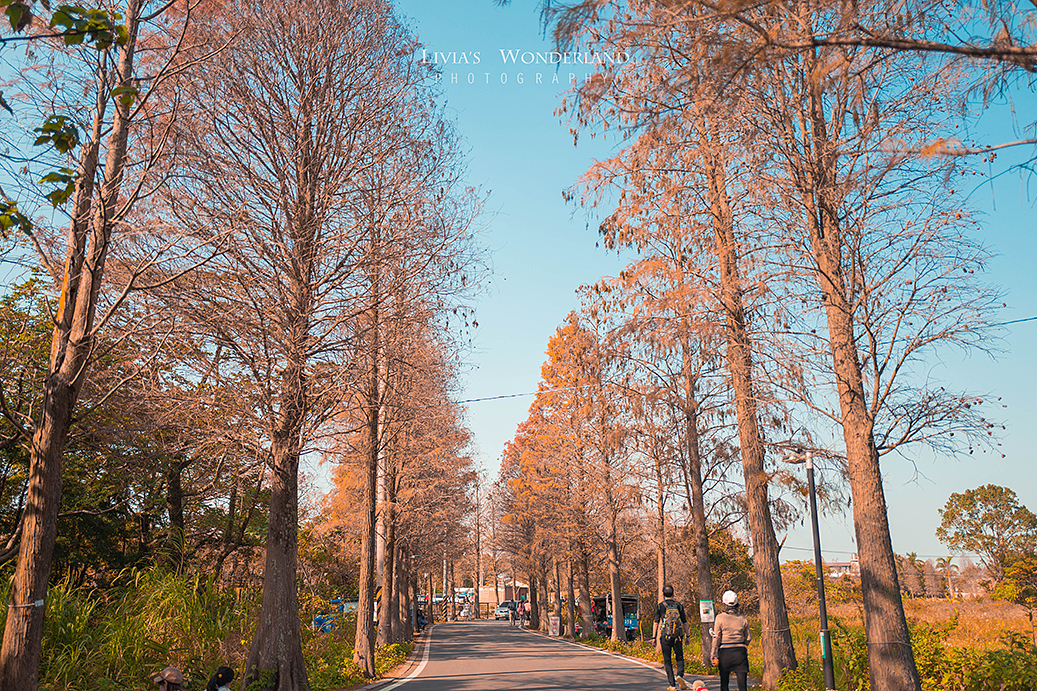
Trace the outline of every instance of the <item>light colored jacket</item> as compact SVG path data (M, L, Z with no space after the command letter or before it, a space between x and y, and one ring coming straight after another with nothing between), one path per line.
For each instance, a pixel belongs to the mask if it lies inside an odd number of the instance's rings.
M726 613L721 613L716 616L713 629L713 639L711 657L717 657L720 648L738 646L747 647L751 640L751 634L747 619L740 614Z

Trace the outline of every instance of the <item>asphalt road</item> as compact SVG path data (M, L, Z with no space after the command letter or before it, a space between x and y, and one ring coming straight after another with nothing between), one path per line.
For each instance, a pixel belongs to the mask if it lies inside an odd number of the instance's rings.
M665 691L667 684L664 669L566 641L549 638L513 626L507 621L479 620L436 624L417 663L402 679L383 687L378 691L452 691L475 690L485 691L522 689L580 691L641 691L655 689ZM718 678L701 677L713 689L719 688ZM687 676L689 687L695 677Z

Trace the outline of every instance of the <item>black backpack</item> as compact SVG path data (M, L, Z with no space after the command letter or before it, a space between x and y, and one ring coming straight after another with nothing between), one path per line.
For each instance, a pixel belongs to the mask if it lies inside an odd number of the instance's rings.
M679 606L677 602L671 600L665 602L666 608L663 620L663 635L670 640L683 637L683 625L681 619L681 615Z

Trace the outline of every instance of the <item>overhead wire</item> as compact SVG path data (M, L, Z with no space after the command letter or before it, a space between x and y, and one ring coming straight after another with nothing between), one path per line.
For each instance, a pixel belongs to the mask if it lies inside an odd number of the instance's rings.
M573 386L530 392L525 392L468 399L452 402L458 404L464 404L530 396L534 396L541 393L547 393L571 390L582 388L579 386ZM1004 326L1033 321L1037 321L1037 316L1025 318L992 324L991 326ZM450 404L444 403L442 404L434 404L424 407L432 407Z

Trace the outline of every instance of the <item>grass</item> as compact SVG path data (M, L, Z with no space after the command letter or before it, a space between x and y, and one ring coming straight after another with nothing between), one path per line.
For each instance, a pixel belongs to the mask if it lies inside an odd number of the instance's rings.
M121 575L115 586L104 590L71 587L63 581L50 586L40 672L40 688L44 691L69 691L87 688L102 691L154 690L151 677L169 664L183 670L189 689L203 689L211 674L224 663L241 673L259 609L260 593L220 591L205 577L184 578L156 569L144 571L128 570ZM329 691L368 683L352 660L354 629L350 622L330 633L315 634L305 624L309 616L303 615L303 651L312 691ZM379 677L407 658L412 644L394 644L376 652L376 672ZM0 611L1 627L7 611ZM7 597L7 586L0 596Z

